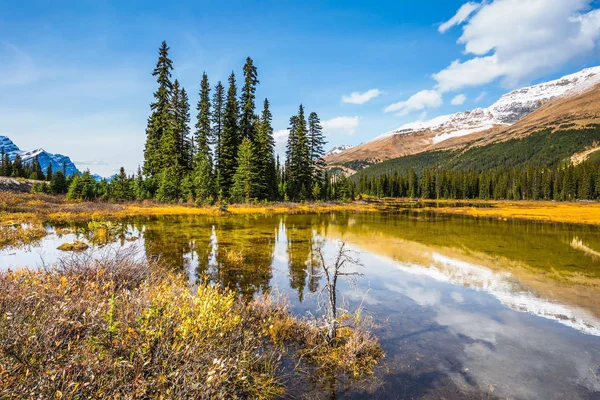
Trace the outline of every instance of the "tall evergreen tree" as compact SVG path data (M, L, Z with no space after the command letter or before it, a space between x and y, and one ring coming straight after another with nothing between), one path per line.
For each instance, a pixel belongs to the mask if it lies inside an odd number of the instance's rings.
M212 157L210 145L212 142L213 132L211 128L211 115L210 88L207 75L204 72L201 83L200 98L197 107L198 113L196 127L196 142L197 152L195 160L195 164L193 184L195 189L195 194L199 202L204 202L212 198L214 194L214 181L212 165Z
M262 114L258 122L258 126L256 130L256 151L257 169L259 172L259 198L273 200L277 194L277 180L275 160L274 156L275 150L275 142L273 136L273 129L271 123L272 119L272 115L269 108L269 100L265 99L263 105L263 109Z
M170 103L172 86L171 79L172 62L168 56L169 48L164 40L159 50L159 57L155 68L152 75L156 77L159 86L157 90L154 94L154 101L151 105L151 114L148 120L146 131L146 141L144 153L144 171L146 175L153 177L159 173L164 166L161 147L162 147L161 141L166 130L173 130L173 126L172 115L170 111Z
M212 104L212 137L214 141L215 148L214 163L215 164L214 172L217 194L219 191L219 184L221 181L220 177L221 163L220 159L222 142L222 137L225 108L225 90L220 80L215 87Z
M230 197L233 201L240 202L247 202L254 198L258 180L258 171L256 168L257 164L255 158L255 153L253 144L248 138L244 138L239 149L239 157L238 164L235 175L234 174Z
M184 88L182 88L179 95L179 100L176 104L176 112L177 124L180 136L180 147L181 154L180 161L182 168L186 171L190 171L193 167L194 147L190 133L190 129L189 125L190 121L190 111L189 98Z
M211 127L211 113L210 90L209 82L206 73L203 73L201 84L200 95L197 107L198 114L197 115L197 121L195 125L196 130L195 135L197 154L205 154L210 155L211 152L210 145L213 133Z
M244 80L244 85L242 89L240 105L241 111L239 126L240 130L240 139L247 138L256 143L254 127L255 115L255 98L256 86L259 82L257 78L257 70L253 63L252 59L248 57L243 68Z
M288 138L286 146L286 156L283 174L284 175L283 179L285 188L285 195L288 201L289 200L295 199L297 192L297 176L299 167L297 163L296 151L298 144L298 137L297 133L298 121L298 116L296 115L290 117L288 131Z
M321 191L323 176L323 172L326 164L323 158L325 152L324 147L327 143L323 134L323 129L319 118L316 112L311 112L308 119L308 136L310 151L311 169L313 192L313 198L316 198Z
M12 163L11 174L11 176L16 177L22 177L24 172L24 170L21 156L17 153Z
M288 139L288 145L287 154L288 158L286 167L289 171L287 186L288 190L288 196L290 200L305 200L310 197L311 189L311 166L310 151L306 121L304 114L304 108L300 104L298 114L290 119L290 135Z
M50 162L47 167L46 171L46 175L45 176L47 181L51 181L53 174L52 167L52 163Z
M130 180L125 172L124 167L121 167L119 173L111 180L110 185L110 198L117 201L122 201L131 200L133 197L133 192L130 184Z
M229 86L223 119L223 127L219 157L219 191L224 196L228 196L237 167L237 154L240 141L239 138L238 117L239 109L237 97L237 88L235 78L235 74L232 72L229 78Z

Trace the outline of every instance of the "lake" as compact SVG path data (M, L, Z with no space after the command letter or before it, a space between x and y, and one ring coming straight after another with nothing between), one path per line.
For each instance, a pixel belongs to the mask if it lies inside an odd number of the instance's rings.
M353 311L362 305L364 314L372 316L386 357L376 371L376 379L354 385L340 383L335 389L339 398L422 398L483 399L491 398L538 399L600 399L600 228L592 226L503 221L443 216L406 210L393 213L337 213L260 216L192 216L149 218L140 217L116 222L110 226L112 236L99 238L91 235L86 224L71 226L75 234L48 226L49 234L37 244L23 249L6 249L0 252L1 269L50 265L65 254L55 248L62 243L79 239L93 244L86 254L91 256L123 247L137 247L141 256L160 257L176 270L186 271L192 279L204 278L234 289L247 298L267 293L287 299L294 313L301 316L319 314L318 293L323 283L318 277L318 266L313 260L315 244L321 243L327 260L332 259L342 239L357 254L361 264L349 268L363 274L356 283L342 282L339 287L344 308ZM302 396L307 388L292 388L290 395ZM309 396L327 395L315 389Z

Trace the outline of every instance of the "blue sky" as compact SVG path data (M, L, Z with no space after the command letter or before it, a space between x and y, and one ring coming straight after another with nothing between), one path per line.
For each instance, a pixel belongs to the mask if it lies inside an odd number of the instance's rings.
M358 144L408 122L489 105L509 89L550 79L600 63L600 12L597 0L488 0L483 3L460 0L397 1L172 1L97 1L4 1L0 6L0 135L7 135L23 149L42 148L68 155L83 169L109 176L122 165L131 173L142 160L145 124L156 83L151 75L161 40L168 41L177 76L191 96L194 108L202 72L207 71L212 86L235 70L239 82L245 56L251 56L257 64L260 82L257 97L270 99L280 148L289 116L295 113L300 103L319 114L325 126L330 147L341 144Z

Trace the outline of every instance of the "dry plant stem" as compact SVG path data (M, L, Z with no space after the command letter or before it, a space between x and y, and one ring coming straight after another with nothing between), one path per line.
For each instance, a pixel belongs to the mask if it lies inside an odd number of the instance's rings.
M346 271L347 266L351 265L358 266L362 266L355 252L348 249L346 244L343 240L339 246L332 266L325 261L321 243L316 245L316 250L323 272L326 282L320 293L324 292L327 299L325 305L327 329L326 340L331 345L335 341L338 326L337 287L338 277L345 277L349 279L351 283L356 284L356 280L364 274L356 272L350 272Z

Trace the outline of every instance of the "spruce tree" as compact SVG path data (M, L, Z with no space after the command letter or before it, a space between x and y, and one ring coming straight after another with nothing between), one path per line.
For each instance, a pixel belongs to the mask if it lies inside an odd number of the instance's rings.
M151 114L148 120L146 131L146 141L144 153L144 171L147 176L154 177L161 171L164 166L164 160L162 156L161 142L165 131L169 130L173 131L173 119L170 110L170 103L172 86L171 79L172 62L168 56L169 48L164 40L159 50L159 57L155 68L152 75L156 77L159 86L157 90L154 94L154 101L151 105Z
M297 177L299 165L297 163L296 151L298 144L297 130L298 120L298 116L296 115L290 117L288 131L288 138L286 146L286 157L284 169L285 195L288 200L295 199L297 192Z
M275 148L275 144L273 136L273 129L271 125L272 117L269 107L269 100L265 99L263 105L263 112L257 124L256 133L256 151L257 169L259 172L258 197L262 199L267 199L272 200L276 198L277 192L277 180L275 160L274 156Z
M59 194L63 194L67 193L68 187L67 183L66 178L62 170L59 170L53 174L50 185L51 193L56 195Z
M288 140L288 159L290 163L286 168L291 168L288 183L288 195L291 200L305 200L310 198L311 188L311 167L310 152L308 134L304 112L304 108L300 104L298 115L294 118L290 119L290 137Z
M313 198L317 198L320 197L320 189L323 185L322 178L326 164L323 158L325 152L324 147L327 143L323 134L323 129L318 116L316 112L311 112L308 119L308 131L310 152L312 184L313 188Z
M213 132L211 128L211 115L210 88L207 75L204 72L201 83L200 98L197 107L198 113L196 127L196 139L197 153L195 161L195 165L193 183L195 190L197 201L201 202L212 201L214 194L214 181L212 165L212 158L210 145L213 141Z
M256 86L259 82L257 78L257 70L253 63L252 59L248 57L243 68L244 80L244 85L242 89L240 105L241 111L239 126L241 139L247 138L256 144L255 129L255 98Z
M216 193L219 193L219 184L221 181L220 177L221 163L220 159L222 142L223 123L225 110L225 92L222 83L219 81L215 87L215 91L213 95L212 108L212 137L214 141L215 148L214 163L215 165L214 172L216 187Z
M51 181L53 174L52 167L52 163L50 162L47 167L46 172L46 176L45 174L46 181Z
M221 142L219 158L219 192L224 196L228 195L232 184L233 176L236 172L239 141L238 115L239 111L237 96L237 89L234 72L232 72L229 78L229 86L223 119L223 131L221 137Z
M211 151L209 144L212 143L211 115L210 88L207 75L203 73L201 84L200 95L197 107L198 112L195 127L196 128L195 135L197 154L200 155L201 153L210 155Z
M134 181L133 192L134 197L139 200L143 200L149 198L149 194L147 191L144 179L143 178L141 169L138 165L137 173Z
M110 185L110 198L117 201L123 201L130 200L133 196L132 189L131 191L130 181L125 172L124 167L121 167L118 174L111 180Z
M177 124L180 136L180 150L181 154L180 159L180 164L184 171L191 171L193 167L194 148L190 134L190 129L189 125L190 121L190 108L188 95L183 87L180 92L178 101L176 104L176 112Z
M17 153L12 163L11 174L12 177L22 177L24 172L23 167L22 159L20 155L20 154Z
M255 192L258 179L258 173L256 166L254 147L252 143L248 138L244 138L240 146L238 164L233 180L230 197L232 201L239 202L247 202L255 197Z

